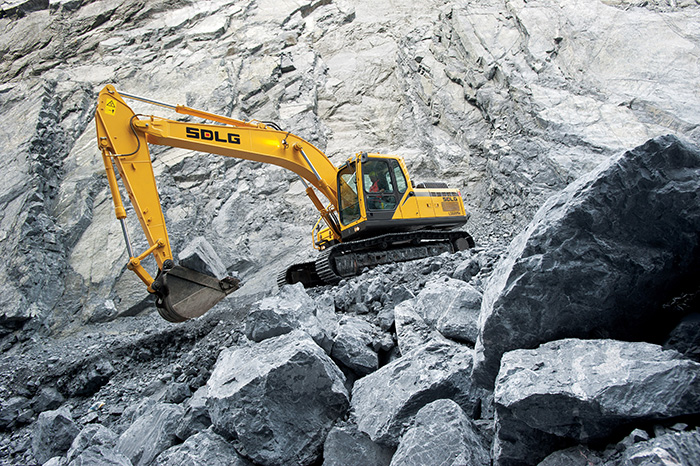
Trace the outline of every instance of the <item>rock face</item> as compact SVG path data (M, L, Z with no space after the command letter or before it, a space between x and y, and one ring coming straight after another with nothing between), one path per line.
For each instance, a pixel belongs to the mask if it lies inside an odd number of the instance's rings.
M391 465L419 466L429 464L488 466L492 463L489 452L472 421L466 416L461 407L451 400L437 400L420 409L416 415L414 423L402 437L397 450L392 459Z
M222 352L207 385L209 390L207 403L213 426L233 440L239 452L256 463L265 465L288 464L308 465L317 460L325 438L334 421L346 411L348 404L348 394L344 385L345 377L321 348L304 332L296 331L279 337L271 338L251 347L233 348Z
M517 350L506 353L503 357L494 395L496 407L496 438L494 448L494 459L499 466L535 464L553 451L577 443L590 443L609 438L631 425L669 420L685 415L700 415L700 364L684 358L675 351L665 351L659 346L646 343L632 343L609 340L584 340L568 339L545 344L534 350Z
M669 318L662 306L680 293L697 271L700 264L700 193L700 149L670 136L653 140L633 150L612 158L590 174L581 178L545 203L531 223L512 243L506 256L494 271L484 294L480 319L481 330L476 348L474 376L483 386L492 386L501 355L511 349L533 347L541 343L565 337L589 338L603 336L624 339L659 340L669 332Z
M372 440L381 444L394 447L398 445L403 425L412 421L417 412L425 405L438 399L453 399L471 418L476 418L481 408L482 391L472 386L470 375L472 363L471 349L462 346L443 342L432 342L418 348L356 382L352 392L351 404L359 429L369 435Z

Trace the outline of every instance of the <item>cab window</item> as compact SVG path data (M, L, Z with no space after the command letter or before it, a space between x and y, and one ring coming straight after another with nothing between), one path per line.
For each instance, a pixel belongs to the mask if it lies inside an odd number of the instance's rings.
M407 190L407 184L405 176L398 162L394 159L393 164L394 179L395 177L398 192L402 194Z
M365 192L372 193L376 193L380 192L387 193L392 193L394 189L388 164L382 160L371 160L363 163L363 181Z

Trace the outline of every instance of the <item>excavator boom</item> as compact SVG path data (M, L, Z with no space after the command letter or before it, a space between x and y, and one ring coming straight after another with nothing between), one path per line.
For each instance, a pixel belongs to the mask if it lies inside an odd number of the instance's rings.
M149 292L155 293L158 310L166 320L177 322L200 316L239 286L238 280L231 277L214 277L175 264L154 175L148 144L159 144L274 164L293 171L308 182L307 193L329 225L338 225L329 210L324 207L311 186L320 191L333 205L337 205L336 188L324 180L334 180L337 170L321 151L297 136L270 128L263 124L248 123L181 106L171 106L177 112L215 121L224 125L185 123L149 116L138 117L111 84L100 91L96 117L97 137L115 206L115 214L121 223L130 258L128 265L146 285ZM149 248L137 257L133 251L126 226L126 212L122 203L114 168L121 179L147 239ZM153 254L159 270L155 279L144 268L141 261Z

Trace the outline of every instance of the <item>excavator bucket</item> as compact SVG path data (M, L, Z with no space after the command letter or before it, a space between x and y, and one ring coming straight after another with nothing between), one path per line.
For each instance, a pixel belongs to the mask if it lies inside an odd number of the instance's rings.
M171 322L180 322L201 316L226 296L240 287L240 280L232 277L227 277L221 280L214 277L182 266L177 265L161 272L155 280L152 286L157 296L156 303L159 314L165 319Z

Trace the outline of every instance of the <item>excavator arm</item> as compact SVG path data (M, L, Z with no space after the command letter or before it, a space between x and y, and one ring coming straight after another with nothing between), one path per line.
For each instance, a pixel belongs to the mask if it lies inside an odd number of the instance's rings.
M96 114L97 140L101 151L117 217L121 223L130 258L128 265L157 297L156 301L160 314L168 320L177 322L202 315L216 303L239 286L237 280L227 277L219 279L175 264L157 188L148 144L165 145L277 165L292 171L300 176L306 185L306 192L328 226L333 239L340 240L340 229L334 213L339 208L336 183L337 169L321 151L300 137L271 127L262 123L245 122L182 106L172 106L126 94L120 95L112 85L108 85L100 93ZM126 226L126 214L119 191L115 169L119 175L136 213L149 245L147 250L137 256L133 250ZM123 96L171 108L179 113L214 121L220 124L206 124L182 122L154 116L136 115L124 100ZM152 253L159 270L156 278L151 277L140 263ZM314 187L330 201L330 206L326 208L316 194Z

